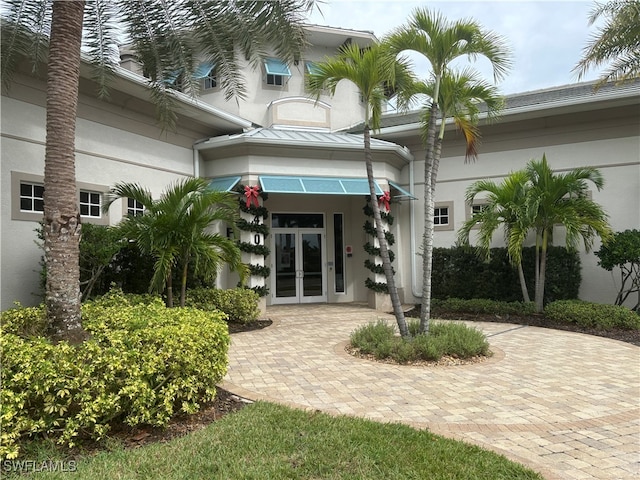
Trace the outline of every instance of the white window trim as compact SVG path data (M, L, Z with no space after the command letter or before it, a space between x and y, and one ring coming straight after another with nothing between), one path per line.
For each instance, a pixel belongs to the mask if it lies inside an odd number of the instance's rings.
M129 215L129 211L128 202L129 198L128 197L124 197L122 200L122 214L123 218L128 216ZM142 213L144 213L145 209L143 205L142 209Z
M22 172L11 171L11 220L41 222L43 219L43 213L35 212L26 212L20 210L20 184L23 183L37 184L44 185L44 176ZM79 212L79 190L92 192L101 194L101 205L104 201L105 195L109 192L109 187L103 185L99 185L81 182L76 182L78 207ZM81 216L82 222L103 225L109 225L109 213L105 214L101 210L100 217L95 217Z
M434 210L440 208L448 208L448 215L449 219L448 224L444 225L434 225L434 231L450 231L454 230L454 204L451 200L447 202L436 202L434 206Z
M471 203L465 202L465 221L469 221L473 215L473 207L478 206L482 207L488 204L488 199L477 198ZM471 229L480 229L480 222L474 225Z

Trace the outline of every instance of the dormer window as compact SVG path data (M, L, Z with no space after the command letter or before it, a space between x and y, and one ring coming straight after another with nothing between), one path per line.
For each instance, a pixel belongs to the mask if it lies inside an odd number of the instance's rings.
M268 58L264 60L265 74L265 84L272 86L284 86L291 76L291 72L287 64L278 59L272 58Z

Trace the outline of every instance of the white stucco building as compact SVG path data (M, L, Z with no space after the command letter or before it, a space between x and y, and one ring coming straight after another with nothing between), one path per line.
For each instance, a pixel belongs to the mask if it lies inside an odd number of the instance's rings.
M255 69L245 66L246 99L225 101L213 69L202 80L202 91L197 100L178 93L178 126L175 132L163 132L157 125L145 82L128 56L124 55L108 100L97 100L87 67L81 80L76 139L76 174L83 221L115 225L128 212L126 202L117 202L106 216L99 210L105 194L116 182L136 182L158 195L171 181L190 176L206 177L222 189L238 185L259 186L270 195L262 204L268 209L269 236L245 232L242 240L268 246L271 252L264 262L272 269L269 278L253 277L249 286L265 285L269 290L265 303L346 302L371 300L364 282L370 272L364 267L366 235L363 230L365 197L368 193L361 135L345 133L362 122L364 111L358 90L347 81L340 84L334 97L322 96L316 104L304 89L304 77L317 61L334 54L345 41L365 46L376 40L372 33L307 25L310 45L303 58L290 66L270 57ZM456 232L471 210L464 202L465 188L479 178L499 179L545 153L552 167L559 171L587 165L599 168L606 180L605 189L592 195L607 211L614 231L640 227L640 82L592 91L592 84L579 84L508 96L506 109L498 122L481 126L483 138L477 162L465 165L463 142L452 128L445 138L437 188L437 213L442 219L434 237L437 246L453 246ZM10 90L2 92L1 155L0 286L2 309L8 308L16 300L28 305L37 302L41 250L36 244L35 228L42 215L45 130L45 81L18 74ZM374 172L381 193L388 190L399 203L392 203L398 288L405 303L419 302L421 261L416 252L423 226L422 202L424 155L416 114L389 114L373 142ZM613 302L617 288L611 274L597 266L594 254L582 254L583 276L580 298L600 302ZM234 276L222 271L218 281L220 287L235 287ZM250 255L246 261L262 262L262 256Z

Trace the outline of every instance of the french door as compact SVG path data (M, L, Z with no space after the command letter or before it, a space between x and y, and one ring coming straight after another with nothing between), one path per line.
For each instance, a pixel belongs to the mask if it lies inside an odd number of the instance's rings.
M325 232L323 228L273 228L272 233L272 281L271 292L273 304L327 302L326 273L326 257Z

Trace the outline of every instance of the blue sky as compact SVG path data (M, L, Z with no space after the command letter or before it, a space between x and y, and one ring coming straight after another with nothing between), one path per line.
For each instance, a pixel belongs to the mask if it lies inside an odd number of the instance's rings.
M472 18L488 29L505 37L513 52L514 66L509 75L498 84L503 95L574 83L577 79L571 71L581 56L583 49L591 35L595 34L597 26L588 26L588 16L594 5L593 1L554 0L521 1L517 0L467 1L436 1L422 2L399 0L325 0L320 5L321 14L316 9L308 19L308 23L371 31L380 37L406 22L414 8L421 7L438 10L449 20ZM418 56L414 56L415 71L424 77L428 71L427 64ZM490 80L492 73L486 62L477 62L476 67ZM598 70L593 70L583 80L593 80L598 78Z

